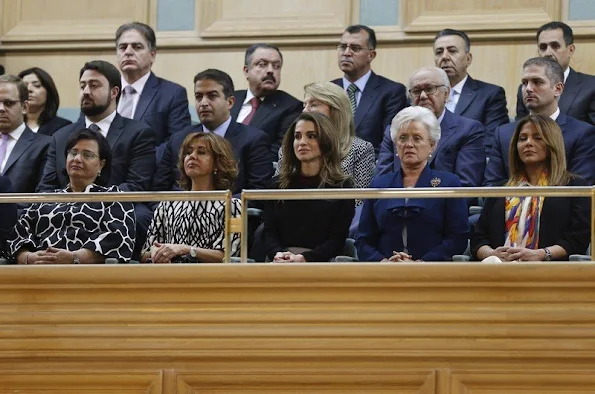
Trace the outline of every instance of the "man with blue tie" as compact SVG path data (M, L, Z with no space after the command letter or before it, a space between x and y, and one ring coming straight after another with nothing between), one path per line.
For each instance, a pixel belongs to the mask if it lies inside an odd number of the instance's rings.
M473 59L470 49L470 40L465 32L452 29L444 29L436 34L433 46L435 65L447 73L450 83L450 95L446 107L451 113L479 121L484 125L486 132L485 144L489 144L496 127L510 122L507 109L505 92L502 87L474 79L468 74L467 70Z
M549 116L560 126L565 146L567 167L570 172L581 177L591 184L595 183L595 126L585 122L579 121L561 112L558 103L564 88L564 72L559 63L549 58L544 57L530 58L524 63L521 84L524 105L534 114ZM516 126L517 122L497 127L489 154L489 159L485 172L485 184L490 185L499 184L509 179L509 145Z
M456 174L459 178L462 186L474 187L481 186L485 164L484 139L484 127L480 122L454 114L445 108L450 91L450 85L448 77L445 71L436 67L425 67L414 71L409 80L409 93L412 105L425 107L432 111L440 123L441 135L434 152L429 160L429 164L431 168ZM394 146L390 134L390 128L387 126L381 146L377 166L377 175L393 172L400 167L400 160L396 157Z
M116 33L117 61L121 74L122 95L118 104L117 111L122 117L142 121L156 132L157 153L158 158L161 156L163 145L173 134L184 130L191 125L189 106L186 89L180 85L156 76L151 69L156 57L156 39L154 30L148 25L138 22L132 22L120 26Z
M371 64L376 56L376 36L374 30L367 26L361 25L354 25L348 27L341 36L340 42L337 46L339 67L344 74L342 78L331 81L344 88L350 100L356 127L356 135L372 143L377 153L383 137L383 131L391 122L393 118L399 111L407 106L405 86L378 75L372 71Z

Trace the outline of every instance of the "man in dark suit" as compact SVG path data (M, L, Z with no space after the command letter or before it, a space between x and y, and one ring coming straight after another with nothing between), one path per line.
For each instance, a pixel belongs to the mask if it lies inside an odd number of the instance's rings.
M15 203L4 203L0 205L0 258L12 258L8 248L7 242L10 232L14 227L17 221L17 208ZM13 191L10 179L6 176L0 176L0 193L12 193Z
M39 191L49 191L65 187L70 182L65 169L66 161L65 146L68 138L74 131L84 128L88 128L99 132L106 137L112 150L113 159L110 177L108 181L108 185L118 185L123 191L142 191L151 190L152 180L155 167L155 134L153 130L141 122L123 117L116 113L117 100L119 96L121 84L119 71L111 64L104 61L92 61L85 64L80 73L80 102L81 110L85 117L81 117L78 121L59 130L52 136L47 161L41 182L37 189Z
M267 134L270 147L270 160L275 163L278 159L278 152L287 129L303 109L303 103L289 94L278 89L281 81L281 71L283 60L282 54L278 48L269 44L260 43L251 45L246 51L243 71L249 85L249 90L239 90L234 92L234 102L231 112L232 120L262 130Z
M502 87L474 79L466 72L473 59L470 50L470 40L465 32L452 29L444 29L436 34L433 46L435 65L447 73L450 83L451 91L446 107L452 113L481 122L484 126L486 131L486 138L484 142L489 143L497 126L510 122L507 109L505 92Z
M122 117L130 118L144 122L155 131L159 157L164 144L174 133L182 131L189 127L191 123L186 89L180 85L158 77L150 71L156 57L156 39L154 30L148 25L138 22L132 22L120 26L116 33L117 58L119 67L122 74L122 95L118 107L118 112Z
M522 88L524 105L533 113L551 117L560 127L564 141L567 165L569 171L583 178L590 184L595 183L595 126L575 119L562 113L558 105L558 100L564 89L564 76L562 68L556 61L546 57L528 59L523 65ZM509 179L509 145L516 126L518 122L501 126L496 129L495 138L489 153L489 161L486 167L485 176L485 184L494 185Z
M344 74L342 78L331 81L344 88L350 100L356 127L356 135L372 143L377 153L383 137L383 131L391 122L394 117L399 111L407 106L405 86L374 73L371 69L371 62L376 58L376 36L374 30L364 25L354 25L348 27L342 35L340 42L337 46L339 67Z
M244 189L258 189L265 188L266 184L271 179L273 169L267 135L263 131L233 121L230 111L234 104L235 99L233 95L234 90L232 78L222 70L208 69L197 74L194 79L195 89L195 107L201 123L173 136L166 146L163 157L159 164L155 178L155 190L164 191L174 189L181 175L177 166L179 151L186 136L199 131L215 133L230 141L238 166L239 171L232 193L237 194Z
M537 32L538 56L549 58L558 62L564 71L564 89L558 103L561 112L580 121L595 124L595 76L577 72L569 66L570 60L575 50L575 46L573 42L573 31L568 25L562 22L554 21L541 26ZM516 112L517 110L516 120L520 120L531 112L524 104L521 84L518 89Z
M18 193L33 193L38 185L45 165L47 151L51 137L34 133L23 121L28 107L28 89L26 83L16 76L3 74L0 78L0 136L0 173L8 177L12 184L12 191Z
M442 69L434 67L428 67L416 70L409 80L409 91L412 104L430 109L439 120L441 131L441 135L436 148L429 162L431 168L456 174L460 179L462 186L481 186L485 167L484 136L485 132L482 124L478 121L466 118L452 113L445 108L446 102L449 96L450 89L448 77ZM382 142L376 170L378 175L392 172L400 167L400 161L395 155L394 145L390 135L390 127L387 127Z

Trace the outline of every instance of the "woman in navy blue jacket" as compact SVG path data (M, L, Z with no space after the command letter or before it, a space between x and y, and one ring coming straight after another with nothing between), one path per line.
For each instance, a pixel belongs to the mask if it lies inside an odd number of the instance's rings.
M363 261L385 261L396 262L419 261L449 261L453 255L463 253L466 248L468 236L467 204L465 199L441 198L420 199L416 198L398 198L394 199L373 199L365 201L360 220L356 242L359 259ZM437 119L431 111L423 107L408 107L399 112L391 123L391 136L400 159L401 168L396 172L379 176L372 181L371 188L452 187L461 187L460 180L456 175L446 172L433 170L430 165L431 155L440 137L440 127Z

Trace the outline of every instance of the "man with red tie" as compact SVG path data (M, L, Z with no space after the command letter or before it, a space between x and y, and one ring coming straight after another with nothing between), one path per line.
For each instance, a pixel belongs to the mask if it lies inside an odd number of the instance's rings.
M243 71L250 88L246 90L239 90L234 92L235 102L231 110L231 116L236 121L256 128L265 131L268 136L271 147L271 158L275 163L278 158L278 152L285 133L291 124L302 110L303 106L302 102L289 94L278 89L281 81L281 70L283 59L281 52L277 47L267 44L260 43L251 45L246 51Z

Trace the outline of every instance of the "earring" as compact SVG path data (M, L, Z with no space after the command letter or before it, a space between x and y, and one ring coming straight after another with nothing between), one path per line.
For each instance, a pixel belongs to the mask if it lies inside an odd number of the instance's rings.
M101 171L100 169L97 175L97 177L100 177L101 175Z
M429 156L429 158L432 158L432 153L430 153Z
M217 174L217 170L214 170L213 174L216 175Z
M395 156L398 157L399 157L398 153L395 153Z

